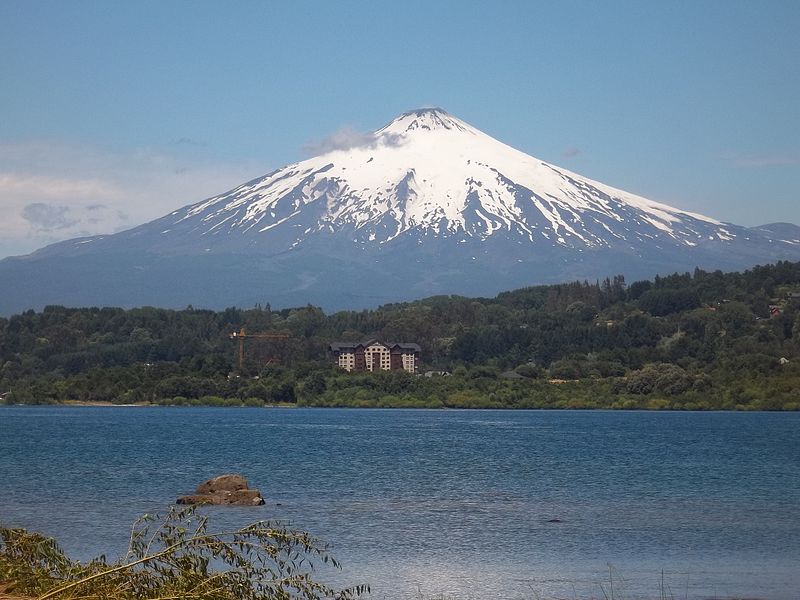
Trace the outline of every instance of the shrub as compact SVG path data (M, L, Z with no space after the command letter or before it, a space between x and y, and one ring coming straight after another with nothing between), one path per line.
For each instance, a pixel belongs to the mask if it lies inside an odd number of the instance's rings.
M641 369L630 374L627 381L626 389L628 393L640 395L648 394L657 391L669 396L681 394L692 387L693 380L680 366L668 363L647 364Z
M208 518L190 507L181 509L173 508L163 519L146 515L134 524L127 553L123 559L109 564L103 556L86 563L72 560L65 555L54 540L20 529L0 528L0 580L12 582L12 593L38 596L40 600L56 599L117 600L180 598L196 600L274 600L292 598L311 600L330 598L350 600L370 590L364 585L338 591L311 578L312 560L319 560L339 568L338 562L328 554L325 545L305 532L288 529L279 524L261 521L235 531L216 533L208 532Z

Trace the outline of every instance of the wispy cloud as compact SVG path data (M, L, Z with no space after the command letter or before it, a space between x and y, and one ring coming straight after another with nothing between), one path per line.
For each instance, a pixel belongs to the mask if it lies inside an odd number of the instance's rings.
M7 194L28 194L43 197L49 197L79 196L87 198L107 197L117 192L105 182L94 178L66 177L56 177L26 173L0 172L0 193Z
M70 206L46 204L38 202L26 205L21 212L22 217L29 222L34 229L38 231L51 231L70 227L78 222L75 218L70 215Z
M359 132L349 126L344 126L332 134L320 140L311 141L302 148L303 152L309 156L316 156L334 151L338 151L364 147L377 147L379 144L392 146L397 145L401 142L401 137L393 134L385 134L377 135L373 133L367 133Z
M377 140L373 134L359 132L348 126L344 126L334 133L320 140L311 141L303 147L303 152L310 156L314 156L337 150L343 150L375 144Z
M581 150L575 147L571 147L566 149L563 153L563 157L566 158L572 158L580 154Z
M172 141L172 144L180 146L180 145L193 146L203 146L207 145L203 142L192 138L186 137L181 137Z
M732 158L732 164L737 167L744 168L760 168L780 166L800 166L800 155L768 155L770 156L747 157Z
M266 166L247 164L221 164L210 159L182 156L176 145L173 152L144 148L127 151L118 151L38 140L15 143L0 143L0 257L26 253L50 243L74 237L116 232L161 216L177 208L217 194L270 169Z

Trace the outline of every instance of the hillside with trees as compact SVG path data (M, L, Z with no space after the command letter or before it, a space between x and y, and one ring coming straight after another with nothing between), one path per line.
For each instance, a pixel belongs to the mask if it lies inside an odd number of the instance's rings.
M441 296L364 311L327 314L313 306L271 311L268 305L217 312L188 307L184 310L50 307L0 319L0 401L10 404L71 402L152 403L176 405L295 405L318 406L562 408L800 410L800 263L781 262L738 273L696 271L626 284L621 276L601 281L531 287L503 293L492 299ZM422 347L422 372L346 373L333 365L326 353L331 341L357 341L370 338L417 343ZM244 363L239 367L237 341L229 336L243 327L249 332L286 332L289 338L275 342L246 339Z

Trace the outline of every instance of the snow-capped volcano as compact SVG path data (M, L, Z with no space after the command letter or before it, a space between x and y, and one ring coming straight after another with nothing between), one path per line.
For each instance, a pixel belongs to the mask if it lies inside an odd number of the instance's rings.
M526 285L623 274L629 279L701 268L737 269L780 259L800 260L800 229L790 224L745 228L661 204L589 179L516 150L438 108L406 112L373 133L356 137L323 154L289 165L228 191L122 233L61 242L27 256L0 260L0 279L5 285L0 300L0 313L53 304L71 304L247 306L259 302L280 306L314 303L327 308L356 308L437 294L488 295Z
M438 108L409 111L354 145L287 166L229 192L172 213L169 219L184 232L188 223L194 233L214 237L242 234L267 236L273 229L284 228L289 249L300 245L317 232L346 231L356 242L384 244L409 233L446 237L485 239L493 235L518 236L535 245L558 245L570 248L608 247L627 243L633 247L648 238L692 247L709 236L728 241L734 234L718 221L660 204L588 179L515 150Z

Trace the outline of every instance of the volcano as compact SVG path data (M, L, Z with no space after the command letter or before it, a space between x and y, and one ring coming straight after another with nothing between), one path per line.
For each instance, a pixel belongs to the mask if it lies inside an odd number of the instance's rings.
M0 312L8 313L50 304L184 307L190 305L217 308L270 303L273 307L316 304L328 310L361 308L439 294L488 295L523 286L621 274L629 280L694 269L739 269L783 259L800 261L800 228L787 223L746 228L662 204L597 182L509 147L443 110L432 108L405 112L380 129L320 155L285 167L128 231L61 242L27 255L0 260Z

